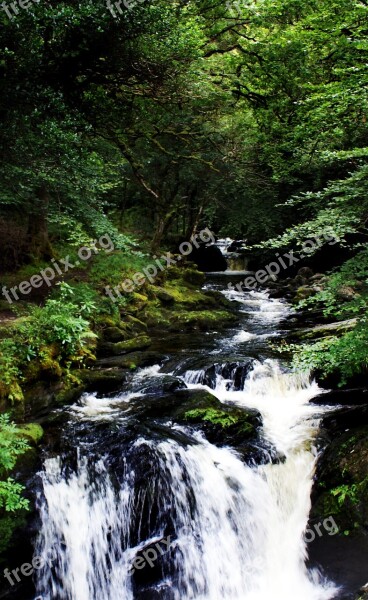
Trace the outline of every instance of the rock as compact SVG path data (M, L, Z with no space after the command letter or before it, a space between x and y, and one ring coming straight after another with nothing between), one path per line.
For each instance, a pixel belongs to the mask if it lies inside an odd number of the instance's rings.
M79 376L85 384L87 392L109 392L118 391L127 379L126 371L116 368L107 368L105 369L94 369L81 371Z
M137 418L143 419L147 427L152 426L152 420L165 420L170 419L180 424L190 425L195 429L203 432L209 441L220 446L230 445L234 447L244 447L251 441L255 444L258 437L258 429L262 423L261 415L257 410L241 408L223 404L213 395L205 390L196 390L182 389L160 397L144 397L135 399L131 404L131 414Z
M159 290L156 295L157 295L157 298L164 304L165 304L169 305L174 303L175 302L175 298L171 294L166 291L163 290Z
M173 332L187 330L191 331L194 330L207 331L212 329L215 327L223 327L238 320L236 315L223 310L203 310L201 311L190 311L174 312L168 326L168 330Z
M147 330L147 324L146 324L139 319L130 315L125 315L125 320L131 328L131 329L142 330Z
M119 343L104 342L99 345L99 354L103 356L114 356L126 354L138 350L142 350L149 347L152 343L150 337L143 335L141 335L126 341L118 342Z
M201 374L196 382L209 387L215 390L217 383L217 376L220 375L225 379L231 380L233 383L233 390L238 391L244 389L244 384L250 372L254 366L255 360L251 358L241 361L221 363L216 363L209 366L206 366L200 369Z
M323 337L331 336L349 331L355 327L357 323L357 319L353 318L348 320L332 323L320 325L314 327L294 330L295 331L290 332L290 337L294 339L313 339Z
M219 272L227 270L227 262L223 255L218 247L213 245L209 246L202 245L198 249L194 249L191 255L191 259L196 263L200 271L209 272Z
M304 281L298 280L298 284L303 283L297 290L296 293L295 298L295 302L300 302L300 301L308 298L314 295L315 292L313 288L309 286L305 285L307 281L308 280L302 280Z
M227 252L238 252L239 250L243 250L246 245L246 240L234 240L231 244L227 249Z
M307 280L312 278L313 276L313 270L308 267L304 267L300 268L297 274L297 277L301 277Z
M30 423L18 426L18 430L20 435L26 437L32 445L37 445L43 437L44 433L43 429L41 425L37 423Z
M325 279L325 275L321 274L322 273L318 273L309 278L311 282L313 282L320 281L324 279Z
M123 341L126 339L127 335L125 332L118 327L109 327L105 329L102 331L103 339L107 341L108 342L118 342Z
M342 300L343 301L350 301L360 296L352 287L347 286L343 286L338 290L337 295L338 299Z
M317 405L330 405L334 406L339 405L348 405L352 406L368 404L368 389L355 388L355 389L338 390L334 390L317 396L311 402Z
M167 375L161 375L156 377L150 378L146 385L140 384L140 390L147 395L158 395L165 394L170 392L174 392L181 389L188 389L185 383L183 380L173 376Z
M17 418L38 418L48 413L53 407L72 403L78 399L85 389L85 385L76 383L70 384L65 382L49 383L40 381L29 387L25 392L25 400L23 404L17 405Z
M312 496L313 503L311 517L318 520L333 515L341 533L348 532L364 533L368 527L368 405L351 408L344 408L324 417L322 423L322 436L324 443L328 442L326 449L320 456L317 467L316 478Z
M203 285L205 281L205 277L204 273L193 268L194 269L186 269L182 271L182 279L188 283L195 286L199 287Z
M126 355L108 357L100 359L95 363L97 368L107 369L110 368L122 368L132 370L132 371L141 368L152 366L156 364L160 364L168 357L158 352L143 351L141 352L133 352Z

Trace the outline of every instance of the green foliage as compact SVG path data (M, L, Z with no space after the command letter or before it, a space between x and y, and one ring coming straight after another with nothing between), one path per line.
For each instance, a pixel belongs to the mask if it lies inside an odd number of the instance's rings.
M350 485L342 485L331 490L330 492L335 498L336 496L339 506L342 506L348 498L353 504L357 504L359 502L359 498L357 494L358 489L358 485L354 484Z
M311 344L300 344L302 345L291 344L282 349L294 352L293 364L295 368L306 371L313 370L318 370L320 374L324 377L332 373L340 375L340 385L346 384L351 377L366 372L368 365L368 324L365 318L353 330L346 333L340 337L328 337Z
M0 511L14 512L21 509L28 508L29 503L21 495L24 488L21 484L15 482L11 477L6 476L12 470L16 463L18 457L28 450L30 446L26 440L20 435L20 431L16 425L11 422L8 415L4 414L0 416Z
M299 303L298 307L303 309L316 307L322 308L324 316L338 320L352 317L357 318L357 324L355 328L339 337L335 336L325 338L312 344L295 345L289 345L288 350L294 352L294 366L303 370L316 369L324 376L333 373L340 373L341 384L345 384L351 377L367 371L368 365L368 250L364 248L340 267L335 269L326 279L321 290L315 294Z
M7 398L13 402L23 401L22 382L40 375L41 371L46 371L53 375L61 376L63 368L67 370L73 365L82 367L87 359L94 358L91 349L95 344L96 334L90 329L90 321L96 309L95 294L86 285L75 288L64 282L59 285L59 290L55 297L49 297L43 307L34 306L29 308L29 314L16 321L11 332L13 338L0 340L0 364L2 368L2 381L0 387L0 397Z

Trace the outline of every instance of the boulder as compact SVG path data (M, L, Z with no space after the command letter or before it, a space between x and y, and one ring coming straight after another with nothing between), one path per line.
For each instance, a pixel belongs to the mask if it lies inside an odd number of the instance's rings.
M209 272L221 272L227 270L227 262L221 251L217 246L212 245L210 246L201 246L197 249L194 249L192 253L191 258L197 265L200 271Z
M127 379L126 371L118 368L107 368L105 369L94 369L81 371L79 375L80 379L85 383L87 392L111 392L118 391L126 381Z
M307 267L303 267L301 268L300 268L297 274L297 277L301 277L307 280L311 279L313 276L313 272L311 268Z
M135 337L129 340L124 341L115 343L109 342L104 342L99 345L99 354L102 356L115 356L127 354L134 351L138 350L142 350L149 347L152 343L150 337L143 335Z
M104 329L102 333L103 339L108 342L113 342L113 343L122 341L126 340L127 335L123 330L118 327L109 327L105 329Z

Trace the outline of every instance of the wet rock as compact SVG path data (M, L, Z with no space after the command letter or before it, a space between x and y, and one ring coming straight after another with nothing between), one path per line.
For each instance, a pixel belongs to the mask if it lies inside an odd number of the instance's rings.
M340 405L361 405L368 404L368 389L355 388L355 389L338 390L334 390L317 396L311 402L317 405L329 405L333 406Z
M186 389L187 387L183 380L173 376L167 375L150 378L147 384L140 385L140 390L142 391L147 395L154 395L165 394L170 392L174 392L181 389Z
M109 368L122 368L134 371L138 368L142 368L152 366L156 364L160 364L168 357L160 352L149 352L151 351L141 352L137 352L133 352L126 355L105 357L95 362L96 367L104 369Z
M349 331L355 327L357 323L357 319L353 318L348 320L331 323L323 324L308 328L293 330L290 336L296 339L306 340L313 339L330 336L342 333Z
M226 379L231 380L232 383L228 383L230 388L236 391L243 389L245 381L247 378L254 365L254 359L249 358L246 361L236 362L216 363L208 367L206 367L199 372L195 382L210 387L211 389L215 389L217 384L217 376L219 375Z
M127 334L123 330L118 327L109 327L105 329L104 329L102 333L103 339L107 342L118 342L126 340Z
M313 276L313 271L311 268L307 267L304 267L300 268L297 274L297 277L299 277L303 278L307 280L312 278Z
M142 350L149 347L152 343L151 340L148 336L142 335L129 340L115 343L109 342L104 342L99 345L99 354L103 356L117 356L127 354L134 351L138 350Z
M109 392L118 391L127 380L127 376L126 371L118 368L108 368L104 369L94 369L82 371L79 374L80 378L86 386L85 392Z
M191 255L191 259L195 262L200 270L206 272L219 272L227 270L227 262L220 250L217 246L212 245L210 246L202 246L198 249L194 249Z
M16 407L16 417L20 419L24 418L28 419L37 418L48 413L54 407L72 403L79 398L85 389L84 384L76 383L70 384L65 382L49 383L40 381L29 387L25 392L25 398L24 403L20 404Z
M344 408L324 417L322 421L321 440L326 447L318 462L315 483L312 496L313 503L311 517L318 520L330 516L334 517L341 534L363 533L368 531L368 404L351 408Z
M254 460L258 454L264 460L264 454L258 446L260 441L258 437L260 427L262 423L261 415L257 410L238 407L221 403L215 396L205 390L196 390L182 389L161 397L148 397L138 398L130 402L130 415L144 422L146 426L151 429L154 423L170 420L182 425L190 426L195 430L202 432L211 443L221 446L229 445L237 449L250 460ZM269 452L266 460L270 459Z

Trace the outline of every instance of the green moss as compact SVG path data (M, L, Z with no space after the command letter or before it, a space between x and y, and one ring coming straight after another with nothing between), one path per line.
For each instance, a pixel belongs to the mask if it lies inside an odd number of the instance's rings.
M42 438L44 434L43 428L37 423L28 423L30 424L23 425L18 427L18 434L27 438L35 444L38 444Z
M116 356L122 354L126 354L138 350L142 350L147 348L151 345L152 341L150 337L142 335L131 339L126 341L115 343L108 342L100 344L100 350L107 355Z
M367 426L356 429L353 433L349 431L338 437L333 441L321 459L321 464L319 468L321 478L316 489L317 496L312 515L317 518L325 518L331 515L335 516L341 530L351 531L359 527L365 530L368 525L368 478L367 474L368 468L368 447Z
M200 311L179 311L173 314L173 317L171 323L171 328L175 328L179 327L182 328L206 330L225 325L233 322L237 319L234 315L226 311L218 310L204 310Z
M189 411L185 413L185 418L196 421L200 420L204 421L208 421L215 425L219 424L221 427L226 428L238 423L239 418L235 416L224 411L212 408L207 408L203 409L197 409Z

